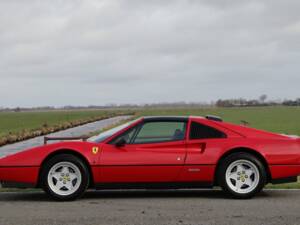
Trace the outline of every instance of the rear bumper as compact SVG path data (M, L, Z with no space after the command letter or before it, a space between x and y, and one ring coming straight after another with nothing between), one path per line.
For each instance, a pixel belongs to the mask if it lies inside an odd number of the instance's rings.
M276 179L274 179L270 182L273 184L278 184L289 183L293 183L298 181L298 177L296 176L292 177L291 177Z
M40 167L30 166L7 167L4 166L5 167L0 167L0 181L3 187L35 187L37 184L39 173L39 171Z
M275 184L284 183L297 182L297 176L300 176L300 165L270 165L271 178L271 182Z

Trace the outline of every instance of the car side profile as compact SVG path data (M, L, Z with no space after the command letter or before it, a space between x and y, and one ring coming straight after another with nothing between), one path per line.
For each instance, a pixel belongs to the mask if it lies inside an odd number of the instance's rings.
M0 181L4 187L27 187L42 188L49 195L57 200L73 200L81 196L87 188L100 189L148 189L155 188L159 189L198 188L218 186L235 198L250 198L262 190L267 183L275 183L296 182L300 172L300 137L283 135L259 130L244 126L227 123L214 116L201 117L193 116L185 117L167 116L159 117L143 117L104 132L87 140L66 141L49 144L8 155L0 159Z

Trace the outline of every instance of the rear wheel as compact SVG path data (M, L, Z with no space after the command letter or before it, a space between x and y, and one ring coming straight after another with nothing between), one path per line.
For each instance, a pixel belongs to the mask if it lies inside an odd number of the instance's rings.
M254 156L248 153L243 153L241 152L232 154L227 157L222 161L218 171L219 183L223 190L228 193L232 196L236 198L249 198L253 197L256 193L260 192L265 185L267 178L265 168L261 162Z
M55 199L64 201L73 200L81 196L87 188L89 183L89 173L88 169L84 163L78 157L68 154L62 154L55 156L48 161L47 161L42 170L41 174L41 178L42 186L46 193Z

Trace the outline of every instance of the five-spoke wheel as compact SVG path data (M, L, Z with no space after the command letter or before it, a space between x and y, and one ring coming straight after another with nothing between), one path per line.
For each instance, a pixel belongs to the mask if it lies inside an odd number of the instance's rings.
M84 192L88 186L89 180L89 173L87 168L85 164L78 157L68 154L62 154L55 156L48 161L47 161L42 170L41 175L41 180L43 189L51 196L58 200L72 200L77 198L81 196Z
M246 160L237 160L230 164L226 171L226 181L229 187L234 191L238 193L247 193L252 191L257 185L259 181L259 171L256 165L250 161Z
M75 192L79 188L81 181L81 173L78 167L74 164L70 162L60 162L54 165L53 165L48 174L48 183L52 191L60 195L69 195Z
M230 155L224 159L222 161L218 171L219 184L225 191L238 198L249 198L261 190L264 186L266 182L266 172L264 167L261 161L257 158L251 154L247 153L238 152Z

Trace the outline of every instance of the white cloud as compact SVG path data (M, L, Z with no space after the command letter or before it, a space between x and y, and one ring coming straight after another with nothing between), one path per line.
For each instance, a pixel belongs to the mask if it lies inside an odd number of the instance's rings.
M300 35L299 28L300 18L298 1L251 1L231 0L225 1L205 0L201 1L191 0L144 1L140 0L106 0L102 1L90 0L54 0L50 1L34 0L14 1L0 1L0 88L1 106L70 105L104 104L112 102L121 103L172 101L207 101L230 97L256 97L265 92L272 98L299 97L298 85L300 81L299 71Z

